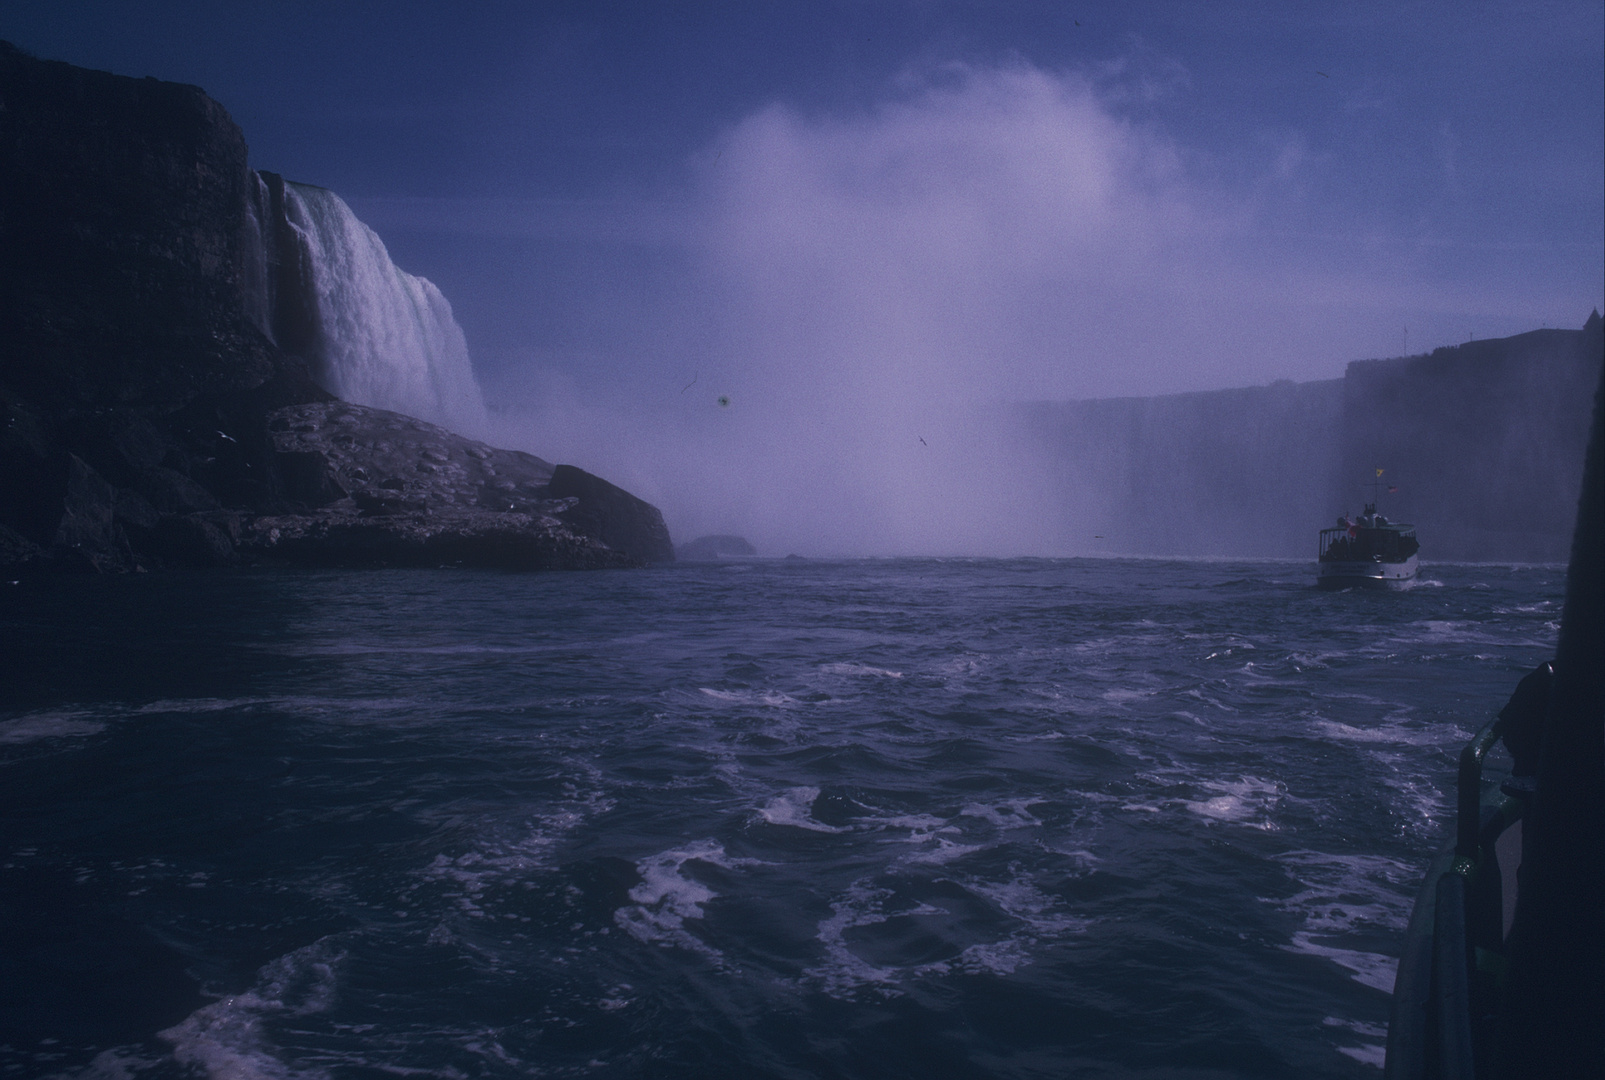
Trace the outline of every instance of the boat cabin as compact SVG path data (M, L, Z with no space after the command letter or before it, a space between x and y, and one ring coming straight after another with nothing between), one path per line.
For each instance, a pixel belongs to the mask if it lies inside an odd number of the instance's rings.
M1392 522L1375 511L1374 504L1368 504L1365 513L1356 522L1343 518L1336 527L1321 530L1319 536L1319 561L1324 562L1403 562L1420 551L1413 524Z

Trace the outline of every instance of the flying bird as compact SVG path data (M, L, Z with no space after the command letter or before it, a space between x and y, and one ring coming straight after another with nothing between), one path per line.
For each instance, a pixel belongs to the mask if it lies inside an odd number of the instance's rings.
M928 446L928 443L924 440L922 436L917 436L922 445Z
M1322 77L1327 78L1331 78L1327 73L1319 71L1315 72Z

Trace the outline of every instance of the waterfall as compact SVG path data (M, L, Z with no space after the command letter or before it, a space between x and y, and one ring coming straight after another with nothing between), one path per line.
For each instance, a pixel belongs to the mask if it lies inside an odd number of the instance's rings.
M405 413L462 432L482 432L486 417L482 396L474 376L463 332L454 319L449 302L431 282L396 268L379 236L356 217L342 199L327 189L285 181L272 173L260 173L249 208L247 285L252 313L263 330L282 347L305 358L318 382L346 401Z

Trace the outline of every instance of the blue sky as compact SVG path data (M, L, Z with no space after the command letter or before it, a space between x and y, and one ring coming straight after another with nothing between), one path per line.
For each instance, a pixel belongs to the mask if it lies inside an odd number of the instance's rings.
M335 189L382 235L400 266L434 280L453 303L492 406L539 428L540 452L609 468L666 499L677 482L643 468L626 432L698 432L704 422L851 443L849 431L917 424L960 401L1143 394L1340 376L1345 362L1553 325L1579 327L1605 290L1605 3L1066 3L1048 2L292 4L10 2L0 13L0 35L45 58L202 85L242 124L256 166ZM749 407L746 421L702 416L704 389Z

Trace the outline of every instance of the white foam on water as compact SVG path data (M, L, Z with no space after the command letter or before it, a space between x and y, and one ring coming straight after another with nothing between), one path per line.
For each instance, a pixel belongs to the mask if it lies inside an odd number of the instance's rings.
M928 846L921 850L905 856L901 861L908 864L943 865L985 849L990 845L979 844L971 845L958 843L943 836L933 836L924 841Z
M956 970L965 974L990 974L1002 976L1010 975L1033 961L1025 943L1013 937L996 942L975 944L966 948L953 960L918 970L922 973L927 970L944 973L949 970Z
M1033 952L1041 943L1084 931L1092 923L1063 909L1062 901L1040 889L1030 874L1017 862L1009 864L1007 880L989 881L970 875L943 879L986 901L1006 918L1006 924L993 940L970 943L951 959L907 966L870 964L851 949L847 939L851 931L899 918L950 914L943 909L924 902L887 912L886 905L895 896L893 890L864 879L853 882L831 905L832 915L818 923L816 938L825 951L825 961L805 971L804 977L830 996L846 999L866 989L882 997L898 996L904 979L956 973L1010 975L1033 962Z
M902 842L916 846L922 849L902 857L901 862L934 865L941 865L983 849L986 845L967 845L948 839L950 835L961 834L963 830L942 818L926 814L914 814L867 819L866 825L873 829L892 830L908 830L908 835L900 838Z
M702 920L706 914L702 906L718 896L712 889L691 877L686 871L686 863L696 860L727 868L754 864L756 860L731 858L718 842L709 839L659 853L637 862L636 869L643 880L629 891L629 897L634 903L617 909L614 914L615 924L643 943L677 947L718 959L722 954L691 933L685 925L688 920Z
M1350 899L1343 908L1351 913L1356 909L1351 898L1359 896L1387 911L1384 925L1390 929L1403 929L1406 924L1415 886L1420 878L1421 868L1387 856L1360 854L1337 854L1301 849L1283 853L1274 857L1295 879L1307 886L1306 890L1282 902L1284 908L1304 913L1319 910L1311 904L1324 904L1329 899Z
M1440 829L1444 811L1448 803L1448 797L1437 785L1432 775L1414 777L1382 774L1382 783L1399 796L1393 800L1394 810L1409 821L1412 828L1424 835L1436 836Z
M1441 726L1430 728L1409 728L1388 717L1379 726L1362 728L1337 721L1318 719L1312 725L1315 730L1333 740L1347 742L1359 742L1417 746L1433 746L1449 744L1466 739L1458 728Z
M1334 1027L1342 1027L1353 1031L1359 1034L1375 1038L1382 1038L1386 1036L1387 1030L1386 1026L1328 1016L1323 1019L1323 1026Z
M797 700L783 693L769 691L747 690L729 691L699 686L700 693L715 700L734 704L775 708L791 708L799 704Z
M913 843L923 843L937 833L955 833L960 831L957 827L949 824L945 819L927 814L909 814L884 817L870 817L865 819L868 824L888 829L908 829L910 834L905 841Z
M328 938L285 955L260 969L255 986L244 993L226 997L195 1012L178 1024L157 1034L173 1046L174 1059L216 1080L307 1080L327 1075L320 1070L296 1069L282 1060L263 1030L264 1021L272 1017L299 1017L327 1011L336 1001L337 966L345 955Z
M1031 875L1023 872L1018 863L1010 865L1011 877L1004 882L989 882L968 878L963 883L965 888L987 899L1007 915L1023 924L1033 936L1050 938L1084 931L1092 921L1063 910L1061 901L1039 889Z
M51 739L84 738L100 733L108 726L104 721L88 719L92 714L84 711L71 710L67 711L51 711L28 714L0 723L0 745L19 745Z
M1509 608L1497 607L1493 609L1496 614L1528 614L1541 612L1554 611L1555 603L1551 601L1545 600L1530 604L1519 604Z
M1415 644L1446 645L1491 645L1508 647L1519 644L1538 644L1542 643L1512 640L1508 633L1500 633L1489 629L1485 623L1480 622L1449 620L1425 620L1402 627L1399 640Z
M815 938L825 951L825 963L805 970L802 977L814 983L828 996L843 999L852 997L863 987L871 987L883 996L896 996L901 993L894 986L898 973L894 968L876 966L860 958L846 943L846 934L851 929L885 922L889 917L883 911L884 902L893 895L890 890L859 881L852 884L841 897L831 903L832 915L818 923Z
M939 675L945 677L960 677L980 674L990 662L990 657L971 654L954 657L944 662L936 670Z
M1343 939L1358 934L1395 936L1406 928L1419 869L1385 856L1331 854L1304 850L1288 852L1275 858L1306 888L1294 895L1274 902L1283 910L1302 917L1303 926L1283 948L1288 951L1325 958L1351 971L1354 981L1390 994L1397 971L1397 958L1344 946Z
M1204 818L1272 831L1278 827L1270 819L1270 814L1286 793L1284 785L1251 776L1244 776L1234 781L1204 781L1201 785L1205 790L1218 793L1208 799L1181 802L1188 810Z
M821 793L818 787L792 787L772 798L758 811L763 820L772 825L794 827L816 832L829 833L840 833L850 831L846 828L827 825L812 818L812 806Z
M824 664L819 669L821 673L838 675L870 677L892 679L901 679L905 676L900 672L857 663L838 662Z
M961 816L975 817L984 820L1001 829L1039 826L1043 822L1029 812L1029 808L1045 801L1037 798L1017 798L989 804L974 803L968 804L960 811Z
M479 830L479 847L456 855L439 853L420 871L423 879L450 883L455 889L452 897L460 912L472 918L491 918L481 904L487 890L527 879L532 875L550 869L550 854L564 839L594 817L612 809L616 802L601 791L602 773L587 763L577 769L582 774L563 784L563 800L532 813L517 832L492 826Z
M1360 1063L1380 1069L1385 1066L1386 1051L1384 1045L1374 1044L1364 1044L1354 1047L1338 1047L1338 1052L1352 1058Z
M1351 971L1355 981L1386 994L1392 993L1397 973L1398 959L1365 951L1344 949L1320 944L1308 932L1296 932L1290 944L1282 946L1286 951L1325 958Z
M1200 688L1194 687L1183 692L1183 696L1195 699L1224 712L1233 713L1238 712L1235 708L1211 696L1204 693Z

